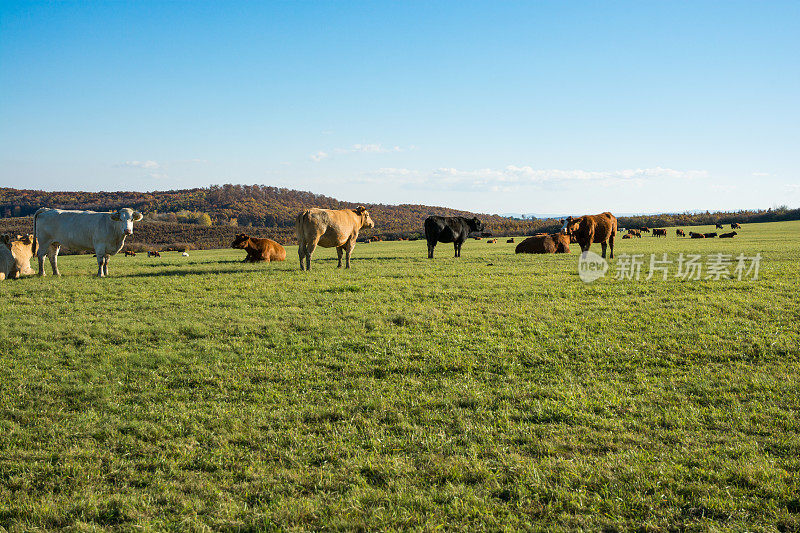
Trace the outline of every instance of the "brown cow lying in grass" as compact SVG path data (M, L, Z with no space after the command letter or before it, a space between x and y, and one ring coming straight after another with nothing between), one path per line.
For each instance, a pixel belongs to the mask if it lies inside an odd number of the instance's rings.
M719 238L731 238L735 237L738 233L736 231L732 231L732 232L721 234L720 233Z
M519 243L515 249L515 253L533 253L537 254L550 253L570 253L569 244L570 240L569 236L559 233L553 234L540 234L529 237Z
M695 239L701 239L705 238L705 235L701 233L691 232L689 234L690 238Z
M231 246L236 249L243 249L248 253L243 262L282 261L286 259L286 252L283 246L273 240L265 238L255 238L243 233L236 235L235 239Z
M602 257L606 258L606 248L610 246L610 256L613 260L613 255L614 239L617 232L617 219L609 212L605 212L597 215L585 215L577 218L569 217L563 222L561 232L575 237L583 252L588 251L592 243L601 243Z
M31 275L35 273L30 267L30 261L36 251L34 244L34 235L29 235L25 236L21 235L17 235L16 239L12 239L9 235L2 235L0 238L0 280L8 278L12 279L16 279L23 275Z

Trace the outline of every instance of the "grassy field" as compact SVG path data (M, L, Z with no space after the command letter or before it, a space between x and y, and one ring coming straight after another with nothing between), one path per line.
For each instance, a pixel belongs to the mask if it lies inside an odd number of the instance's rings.
M438 245L435 260L427 260L425 241L358 244L350 270L336 270L335 249L317 249L311 273L300 272L295 248L287 248L288 262L268 265L241 264L242 251L226 250L111 259L109 279L95 279L96 263L89 255L61 258L62 277L0 282L0 529L217 530L434 530L708 530L799 531L800 519L800 221L745 226L734 240L688 240L675 237L617 241L617 253L645 253L642 280L614 280L615 260L605 278L586 285L577 276L578 253L546 256L514 255L514 244L467 241L461 259L452 258L452 246ZM652 252L691 253L762 254L759 279L681 280L644 279Z

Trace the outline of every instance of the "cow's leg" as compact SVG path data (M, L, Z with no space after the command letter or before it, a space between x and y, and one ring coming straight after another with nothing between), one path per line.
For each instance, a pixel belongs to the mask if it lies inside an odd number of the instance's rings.
M48 248L50 247L44 246L40 246L37 252L38 266L39 266L38 275L40 276L44 276L46 275L44 267L44 257L48 255Z
M345 246L346 264L346 268L350 269L350 262L351 254L355 246L355 239L351 242L346 244Z
M343 246L337 247L338 263L337 268L341 268L342 266L342 257L344 250L344 244ZM349 251L348 253L347 268L349 268Z
M104 258L103 254L97 252L96 257L98 265L98 270L97 277L104 277Z
M614 252L613 254L614 246L614 235L611 235L609 239L610 254L610 258L613 259L614 257Z
M316 243L309 243L306 247L305 253L306 265L306 270L310 272L310 265L311 257L316 247Z
M110 257L108 254L105 254L103 258L103 272L104 276L108 276L109 275L108 270L108 268Z
M601 244L602 254L602 258L606 258L607 243L606 242L602 242Z
M431 243L429 240L428 243L428 258L433 258L434 251L436 243Z
M54 276L60 276L57 263L57 257L60 250L60 245L51 244L48 248L47 254L51 264L52 271Z
M305 247L304 245L301 241L298 245L298 253L300 264L301 271L304 271Z
M458 243L456 242L453 243L454 247L454 257L459 257L459 250Z

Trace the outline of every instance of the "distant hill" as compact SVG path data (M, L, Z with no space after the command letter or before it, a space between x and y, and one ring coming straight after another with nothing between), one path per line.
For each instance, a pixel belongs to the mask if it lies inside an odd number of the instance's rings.
M105 211L129 206L145 214L145 220L138 225L131 245L164 247L169 246L192 246L202 248L228 246L236 232L243 231L262 237L271 237L285 244L294 242L294 223L296 214L310 206L335 209L357 207L360 203L344 201L305 191L257 185L226 185L203 188L146 192L89 192L71 191L53 192L7 188L0 188L0 232L24 233L32 231L31 215L40 207ZM494 236L527 235L558 230L558 220L550 218L526 219L465 211L442 207L410 204L393 205L365 203L376 225L374 230L365 231L364 235L390 239L423 237L423 224L426 217L432 215L479 217ZM618 218L620 227L692 225L738 222L742 223L800 219L800 209L776 208L725 213L696 213L645 215Z

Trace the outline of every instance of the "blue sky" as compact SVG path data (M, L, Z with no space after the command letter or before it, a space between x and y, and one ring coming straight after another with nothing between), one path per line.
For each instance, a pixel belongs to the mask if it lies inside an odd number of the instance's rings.
M51 190L162 190L227 183L264 184L301 189L366 203L425 203L493 213L637 212L732 209L800 204L800 2L74 2L42 3L0 2L0 185Z

